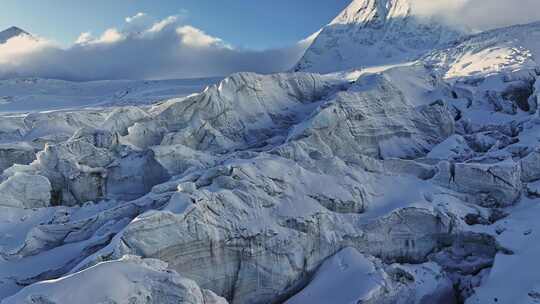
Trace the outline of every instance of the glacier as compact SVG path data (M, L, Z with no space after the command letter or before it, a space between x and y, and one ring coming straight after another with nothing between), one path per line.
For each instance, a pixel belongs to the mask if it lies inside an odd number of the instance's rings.
M414 15L410 0L356 0L320 33L294 70L276 74L237 73L222 79L188 81L189 93L180 81L129 81L74 83L42 79L0 80L0 95L12 96L0 115L0 303L220 303L390 303L413 304L438 303L537 303L540 298L540 273L533 267L540 252L537 215L540 196L539 94L540 90L540 22L472 33ZM51 108L28 111L35 104L47 105L56 96L64 96L69 104L52 103Z

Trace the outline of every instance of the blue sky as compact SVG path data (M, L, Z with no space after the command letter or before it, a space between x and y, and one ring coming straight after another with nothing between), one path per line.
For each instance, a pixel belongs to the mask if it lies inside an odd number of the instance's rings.
M235 46L256 49L273 48L289 45L312 34L338 14L351 0L148 0L1 0L0 5L0 29L15 25L35 34L57 41L64 45L68 45L77 39L80 33L89 31L96 35L101 34L106 28L121 27L126 17L134 15L139 12L143 12L157 19L180 14L184 16L184 22L199 28L211 35L218 37Z

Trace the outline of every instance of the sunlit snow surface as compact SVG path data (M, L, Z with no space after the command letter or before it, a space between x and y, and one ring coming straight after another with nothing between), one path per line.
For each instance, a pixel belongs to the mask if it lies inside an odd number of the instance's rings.
M39 79L1 80L0 159L0 295L2 303L227 303L412 303L537 303L540 299L540 273L536 266L540 248L540 225L538 221L540 191L539 44L540 23L496 30L458 39L450 45L431 45L412 56L367 67L353 61L339 62L331 69L334 48L318 49L319 62L330 74L290 73L267 75L239 73L221 80L111 81L80 83ZM378 34L378 21L394 30L397 23L375 18L377 11L390 19L407 17L406 0L387 0L389 6L379 7L379 1L357 1L333 23L369 23ZM366 58L379 53L381 44L375 44ZM344 38L357 33L342 31Z
M27 112L44 111L90 107L151 104L172 98L185 96L202 91L207 86L219 82L220 78L176 80L138 81L125 80L79 82L34 78L23 78L19 79L0 80L0 112Z

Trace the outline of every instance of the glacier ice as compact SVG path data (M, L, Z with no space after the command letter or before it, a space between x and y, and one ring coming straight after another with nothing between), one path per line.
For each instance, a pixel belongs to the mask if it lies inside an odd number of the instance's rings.
M297 67L303 71L334 72L329 74L298 72L263 75L252 73L236 73L196 94L169 99L150 105L132 105L0 115L0 303L43 303L88 302L92 295L107 303L337 303L488 303L492 301L530 303L538 299L540 277L533 267L538 254L537 200L540 196L540 170L538 90L540 45L533 38L540 33L540 23L523 25L471 35L416 21L407 0L358 0L320 34ZM37 81L42 86L63 86L58 82ZM414 45L393 37L404 34ZM320 46L330 40L338 42L330 48Z

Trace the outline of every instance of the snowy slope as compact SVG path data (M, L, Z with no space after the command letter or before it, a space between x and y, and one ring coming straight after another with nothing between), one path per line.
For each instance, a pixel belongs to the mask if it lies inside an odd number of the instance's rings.
M133 104L148 104L172 98L186 96L201 91L207 86L217 82L221 78L191 79L147 81L124 80L83 82L73 82L49 79L29 78L0 80L0 112L28 112L49 110L70 109L94 106L126 105Z
M537 69L540 61L540 22L493 30L468 37L448 48L437 50L427 55L423 60L442 72L445 79L457 79L467 77L485 78L492 75L516 72L524 72Z
M437 266L431 263L402 266L393 265L384 269L384 264L379 260L364 256L352 248L345 248L323 263L316 272L310 285L285 303L290 304L302 304L306 303L315 304L340 303L346 304L351 303L403 303L407 302L414 303L436 303L441 304L452 303L451 296L446 293L451 283L448 277L437 275L438 271ZM407 288L403 282L392 282L391 277L400 271L409 271L414 277L415 285L415 292L405 296L401 289Z
M434 18L414 16L412 0L355 0L337 17L329 24L322 29L320 33L294 69L296 71L304 71L326 73L355 68L362 68L383 65L396 64L411 61L436 48L444 46L460 37L462 33L440 23Z
M167 270L167 265L160 261L127 256L121 260L115 261L97 266L60 280L45 282L36 284L14 297L4 300L5 303L21 304L26 303L78 303L83 304L106 303L116 303L120 304L137 303L159 304L163 303L214 304L226 303L225 299L218 297L210 291L200 289L195 282L184 278L177 274ZM90 294L97 291L91 297Z

